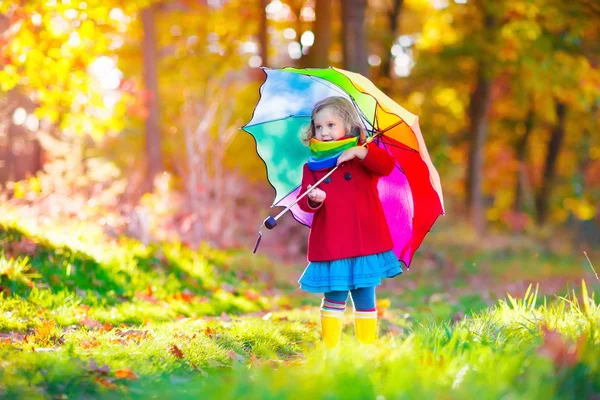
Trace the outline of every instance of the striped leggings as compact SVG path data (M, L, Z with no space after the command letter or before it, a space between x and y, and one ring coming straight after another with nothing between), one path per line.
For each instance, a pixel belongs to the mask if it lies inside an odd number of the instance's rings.
M324 295L321 308L327 310L345 310L348 293L350 292L355 311L376 311L376 299L375 286L371 287L367 287L355 289L348 291L333 291L324 293Z

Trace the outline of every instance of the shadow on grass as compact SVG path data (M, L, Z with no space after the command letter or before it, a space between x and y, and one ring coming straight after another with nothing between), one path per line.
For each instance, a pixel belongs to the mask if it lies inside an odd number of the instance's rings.
M11 279L10 274L0 275L0 291L21 297L26 299L34 286L40 289L48 289L54 294L65 291L76 293L81 299L82 303L90 305L100 302L109 305L129 301L139 292L162 291L161 294L172 293L187 289L199 295L208 293L200 289L201 283L198 278L182 270L168 260L156 257L156 249L151 249L143 254L136 252L127 253L126 258L100 262L92 256L82 251L75 250L67 246L57 246L43 238L30 236L19 228L0 224L0 241L5 257L13 259L27 257L31 268L21 272L26 279Z

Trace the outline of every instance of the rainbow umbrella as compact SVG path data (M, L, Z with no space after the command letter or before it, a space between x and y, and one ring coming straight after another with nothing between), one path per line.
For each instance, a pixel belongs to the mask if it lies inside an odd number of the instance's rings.
M397 257L409 267L414 253L437 218L444 213L442 192L439 176L432 163L420 130L417 116L407 111L378 89L371 81L359 74L333 67L324 69L302 69L290 68L276 69L262 68L267 77L260 89L260 100L256 106L251 121L242 128L254 137L258 154L266 164L268 180L277 192L272 206L287 207L276 219L289 209L296 220L310 227L313 215L302 211L295 203L300 190L303 164L307 162L310 151L301 141L301 131L309 124L313 107L319 101L330 96L342 96L353 102L362 120L368 139L387 150L396 160L396 167L390 175L380 179L378 185L379 194L394 243L394 251ZM269 229L276 224L272 216L265 220Z

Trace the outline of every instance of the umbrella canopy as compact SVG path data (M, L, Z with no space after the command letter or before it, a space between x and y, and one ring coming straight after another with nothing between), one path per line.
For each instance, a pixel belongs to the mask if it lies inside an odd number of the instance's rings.
M272 206L286 207L294 202L299 192L302 178L302 167L310 155L309 148L302 143L301 134L310 123L311 113L315 104L326 97L341 96L351 101L361 117L368 138L375 136L374 143L388 151L396 159L396 167L390 175L380 179L378 185L379 194L394 243L394 253L409 267L414 253L437 218L444 213L442 192L439 176L432 163L420 130L417 117L403 108L378 89L371 81L359 74L332 67L324 69L299 69L293 68L273 69L263 68L267 77L260 90L260 98L250 122L242 128L255 138L258 154L266 164L268 180L277 192ZM290 209L296 220L310 227L313 215L304 212L296 204Z

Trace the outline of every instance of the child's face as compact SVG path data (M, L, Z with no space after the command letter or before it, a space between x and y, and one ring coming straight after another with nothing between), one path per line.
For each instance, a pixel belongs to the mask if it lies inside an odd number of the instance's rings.
M314 115L315 138L320 141L335 141L345 136L348 132L346 125L342 119L330 108L326 107Z

